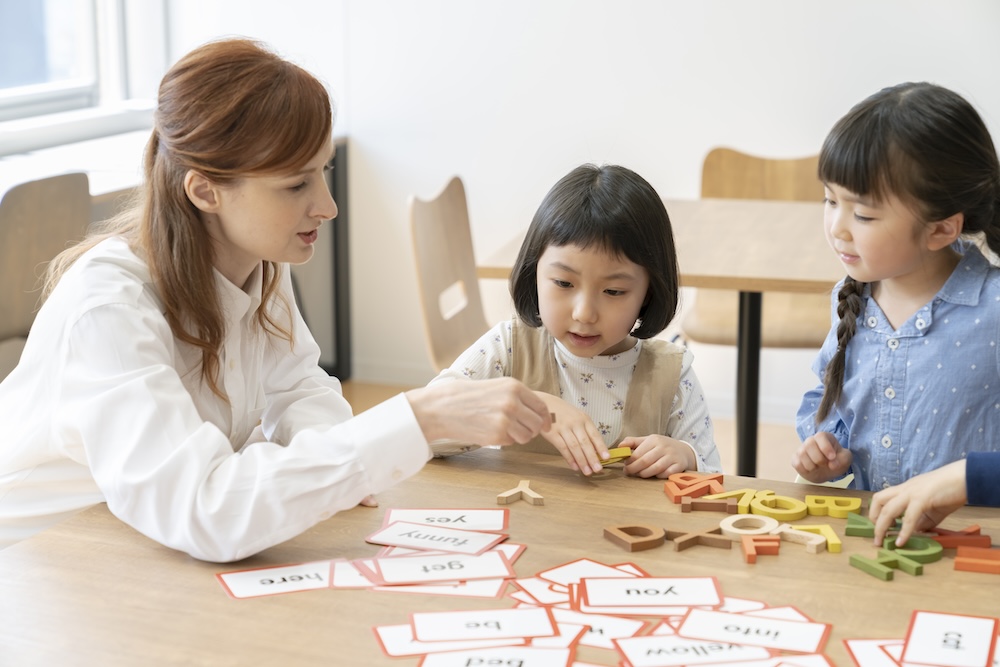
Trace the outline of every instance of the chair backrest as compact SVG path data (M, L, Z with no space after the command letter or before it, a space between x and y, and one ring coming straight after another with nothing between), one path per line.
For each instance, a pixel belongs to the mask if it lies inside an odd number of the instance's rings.
M825 193L817 175L818 167L818 156L786 159L773 159L758 157L727 148L714 148L704 159L702 171L702 197L802 201L820 201Z
M91 199L88 176L84 173L71 173L19 184L7 190L0 202L0 341L27 336L39 304L41 280L46 264L73 242L83 238L91 221Z
M447 368L454 360L488 330L476 270L465 190L461 178L453 177L439 195L427 201L412 197L410 201L410 220L419 291L424 317L426 340L433 365L437 371Z

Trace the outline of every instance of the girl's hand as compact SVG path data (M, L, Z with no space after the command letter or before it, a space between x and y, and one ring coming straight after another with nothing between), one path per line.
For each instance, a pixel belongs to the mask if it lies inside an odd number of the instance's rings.
M903 522L895 544L902 547L913 533L928 530L967 502L966 473L966 461L962 459L927 473L916 476L903 483L878 492L873 496L868 516L875 524L874 542L879 547L899 516L903 516Z
M549 431L543 433L543 437L557 449L572 469L587 475L603 471L601 461L609 457L608 449L601 434L587 414L558 397L541 392L535 392L545 402L549 410L555 417Z
M550 412L543 401L522 383L511 378L499 378L490 380L444 382L408 391L405 395L428 442L446 439L482 445L526 443L549 428L551 424Z
M618 446L631 448L633 451L624 468L626 474L647 478L651 477L666 478L672 474L689 470L697 470L697 460L691 447L683 442L666 436L655 434L643 437L628 437L623 439Z
M793 455L791 462L792 466L799 475L808 481L816 484L820 484L842 476L850 470L853 456L850 450L843 448L837 440L831 433L821 432L806 439Z

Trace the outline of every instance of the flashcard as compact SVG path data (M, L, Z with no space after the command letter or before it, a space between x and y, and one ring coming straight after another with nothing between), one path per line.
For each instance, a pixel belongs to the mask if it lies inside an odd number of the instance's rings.
M523 607L525 608L451 611L445 612L416 612L411 615L414 632L414 638L423 641L449 641L471 639L498 638L508 638L515 637L528 639L538 637L551 637L557 634L556 624L549 610L543 607Z
M509 508L473 509L408 509L392 508L387 511L382 526L386 526L399 521L429 525L442 526L467 530L494 532L505 531L509 524Z
M900 639L846 639L844 643L850 655L858 667L898 667L898 663L886 652L886 648L892 646L898 647L901 651L904 642Z
M233 598L241 599L325 588L330 586L331 561L327 560L300 564L221 573L217 573L216 576L227 593Z
M664 619L650 631L649 635L676 635L676 630L674 627L668 620Z
M455 554L374 559L369 561L353 561L360 571L379 585L414 584L436 582L440 583L481 579L513 578L515 574L505 556L498 551L488 551L480 555L471 555Z
M412 626L407 624L388 626L379 626L373 629L384 652L391 657L406 657L446 651L475 649L525 644L525 640L517 638L490 639L455 641L422 642L414 639Z
M603 607L694 606L698 605L716 607L722 604L722 596L717 580L713 577L643 577L631 579L583 578L579 585L581 604L593 609ZM639 608L636 613L643 612Z
M508 579L486 579L445 583L381 586L372 587L372 590L385 592L429 594L462 597L491 598L500 598L506 590L509 583Z
M503 542L494 546L491 550L503 553L507 559L509 563L514 564L526 548L527 545L507 542Z
M497 648L429 654L418 663L418 667L468 667L472 665L515 665L519 667L569 667L571 658L571 650L562 648L555 649L541 647L526 646L522 647Z
M507 538L506 534L480 532L405 522L394 522L365 538L370 543L418 549L422 548L453 553L479 555Z
M991 667L1000 619L923 611L915 611L906 637L902 661L904 665L911 664L956 667Z
M805 654L801 655L775 657L759 660L754 660L744 661L742 660L730 662L713 663L711 667L835 667L833 663L823 655L819 654Z
M561 623L556 621L557 634L552 637L540 637L531 639L529 643L531 646L551 648L571 648L575 647L581 636L586 631L586 626L581 624Z
M662 667L712 664L726 661L756 659L771 657L771 652L763 647L707 640L690 639L674 635L653 635L614 640L631 667Z
M593 578L602 577L606 578L623 577L636 577L637 575L631 572L627 572L619 568L603 564L589 559L584 558L538 573L537 577L565 586L571 583L577 583L583 578Z
M651 575L649 573L644 571L634 564L630 563L622 563L614 566L615 568L623 571L627 573L634 574L635 576L646 577Z
M766 608L767 604L763 602L749 599L737 598L725 596L723 599L723 605L715 610L734 613L744 613L749 611L760 610Z
M813 620L794 607L790 606L783 606L781 607L770 607L758 610L743 612L746 616L754 616L764 618L779 619L792 621L809 622Z
M536 599L527 593L521 590L517 590L510 593L508 596L518 602L519 605L541 606Z
M615 616L596 614L585 614L568 609L552 608L552 614L557 623L576 623L589 627L580 638L580 645L606 649L615 649L613 640L635 636L639 634L647 624L640 620Z
M621 606L615 607L611 606L591 607L582 601L579 591L579 584L569 584L570 594L570 608L583 613L594 614L631 615L640 614L646 616L685 616L691 608L687 606L644 606L640 608L633 606Z
M419 549L391 546L385 546L377 552L376 558L403 557L414 555L429 555L441 553L446 553L439 550L431 550Z
M539 605L550 605L568 602L569 600L568 590L566 586L555 584L536 577L523 578L513 579L513 583L524 592L531 596Z
M745 614L738 614L698 609L692 609L685 618L678 630L679 635L690 638L711 640L723 642L734 642L780 650L787 650L805 653L816 653L820 651L830 632L831 626L827 624L751 617Z
M336 559L331 562L331 579L330 586L333 588L369 588L374 584L351 562L344 559Z

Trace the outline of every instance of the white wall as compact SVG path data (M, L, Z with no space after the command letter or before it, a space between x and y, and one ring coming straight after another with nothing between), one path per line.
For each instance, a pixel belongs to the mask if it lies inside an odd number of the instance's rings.
M258 37L329 82L340 107L337 131L351 137L350 189L354 359L354 378L391 383L421 383L433 376L424 345L408 231L407 200L410 195L431 196L455 173L466 181L476 249L480 255L525 227L548 187L580 162L621 163L641 173L666 197L697 197L701 162L708 149L719 144L776 157L815 154L827 130L848 108L879 88L906 80L930 80L957 90L975 104L1000 140L1000 91L995 74L1000 60L1000 3L990 0L827 0L509 0L502 2L455 0L175 0L171 4L171 45L174 58L207 38L228 33ZM762 359L762 418L789 422L802 390L813 382L808 367L813 353L766 351ZM719 416L732 413L735 356L731 348L695 347L697 370ZM489 286L496 318L504 314L503 287Z

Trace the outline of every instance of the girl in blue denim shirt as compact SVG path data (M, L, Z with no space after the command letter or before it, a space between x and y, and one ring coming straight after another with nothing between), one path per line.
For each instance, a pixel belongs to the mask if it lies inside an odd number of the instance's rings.
M836 124L823 144L818 173L825 186L824 226L827 240L849 274L834 291L834 324L813 367L822 383L803 397L796 425L803 442L791 460L794 469L809 482L822 483L854 473L854 488L880 490L962 458L972 451L995 451L1000 418L1000 272L979 251L981 244L1000 252L1000 166L991 136L976 110L958 94L930 83L905 83L881 91L861 102Z

